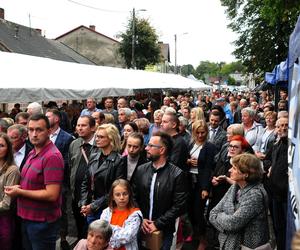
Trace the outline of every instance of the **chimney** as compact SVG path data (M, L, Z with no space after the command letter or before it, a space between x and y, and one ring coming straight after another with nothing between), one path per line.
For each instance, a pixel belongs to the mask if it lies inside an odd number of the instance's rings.
M2 8L0 8L0 19L5 19L5 10Z
M42 29L36 28L35 31L40 35L42 35Z
M96 29L95 25L90 25L89 28L94 31L95 31L95 27Z

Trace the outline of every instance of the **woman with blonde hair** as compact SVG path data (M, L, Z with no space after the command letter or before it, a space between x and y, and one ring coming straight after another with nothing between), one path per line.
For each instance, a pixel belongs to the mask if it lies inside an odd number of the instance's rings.
M115 119L113 115L108 113L104 113L105 118L104 122L108 124L115 124Z
M202 120L205 121L206 119L203 111L202 108L198 107L195 107L191 109L190 116L190 123L189 123L187 128L192 134L192 126L194 122L198 120Z
M120 137L118 129L113 124L104 124L98 127L95 137L96 144L99 149L97 153L91 155L87 171L81 187L81 199L80 203L81 207L81 211L87 218L88 223L100 217L103 209L107 207L107 196L113 181L119 178L125 178L126 174L121 163L121 156L119 153L121 145L120 142Z
M144 138L144 144L147 145L150 139L149 128L150 127L150 123L148 119L146 118L139 118L135 120L134 119L134 124L135 122L138 127L140 133L141 132L143 134Z
M194 228L194 236L198 236L202 238L200 242L199 248L205 246L205 239L203 238L205 234L206 224L204 216L205 207L209 192L210 188L210 181L212 176L213 166L213 161L217 150L214 144L208 141L208 135L209 133L208 126L204 120L197 120L193 123L192 130L192 142L189 148L190 157L187 161L187 163L190 168L189 173L191 186L191 201L192 205L190 207L189 215Z

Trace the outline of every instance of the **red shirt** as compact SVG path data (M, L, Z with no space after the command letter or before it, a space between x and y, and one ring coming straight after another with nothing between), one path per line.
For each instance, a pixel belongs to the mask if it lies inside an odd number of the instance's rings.
M37 155L34 148L29 154L28 158L23 168L22 168L20 185L23 190L36 190L45 189L46 185L53 184L62 184L64 171L64 162L61 154L54 144L50 141ZM35 200L24 197L18 197L18 215L23 219L41 222L55 222L61 215L61 192L58 199L55 202Z

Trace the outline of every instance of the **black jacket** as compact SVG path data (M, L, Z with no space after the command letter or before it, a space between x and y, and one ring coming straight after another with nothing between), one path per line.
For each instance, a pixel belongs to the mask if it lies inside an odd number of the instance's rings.
M100 165L100 161L102 152L97 153L90 156L89 167L85 177L82 183L81 190L81 200L79 206L91 204L91 208L93 211L102 210L108 206L107 199L112 183L117 179L126 177L123 167L122 169L122 160L120 155L116 152L112 152L106 157Z
M171 163L167 162L163 167L156 169L152 166L152 162L148 162L140 166L135 173L132 184L134 195L134 199L141 210L144 218L149 219L150 203L150 188L153 175L157 173L154 189L154 196L152 218L156 227L160 230L168 232L175 232L175 219L185 213L186 209L187 192L188 190L187 186L186 175L182 170Z
M217 149L215 145L210 142L207 141L203 146L198 157L198 161L197 165L198 169L198 173L197 178L198 176L198 181L197 183L198 187L201 191L204 190L209 191L210 187L210 183L213 171L215 166L214 159L215 156L217 152ZM193 142L190 146L190 149L192 149L194 144Z
M27 159L30 152L33 148L33 146L29 140L26 140L25 143L25 155L20 165L19 169L20 173Z
M270 183L272 192L272 196L275 200L280 201L287 201L288 187L288 157L287 159L288 153L288 139L286 136L285 138L281 138L276 144L274 144L272 152L272 165L270 177Z
M188 152L188 145L180 134L176 134L175 136L172 136L173 142L173 148L170 156L170 160L174 165L178 167L184 171L188 171L187 164L187 160L189 155Z
M209 139L209 142L213 143L216 147L218 151L220 151L222 146L227 142L227 138L226 134L227 134L225 130L221 127L218 127L217 131L213 139Z

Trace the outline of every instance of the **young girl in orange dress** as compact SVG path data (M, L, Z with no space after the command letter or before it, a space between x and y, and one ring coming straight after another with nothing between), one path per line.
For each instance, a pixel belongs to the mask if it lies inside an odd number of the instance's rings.
M104 210L101 215L100 219L108 221L111 225L113 230L112 236L110 240L110 246L115 250L134 250L138 249L137 237L140 227L142 220L142 214L139 208L135 208L132 196L132 191L130 185L128 181L123 179L118 179L113 182L109 195L109 207Z

